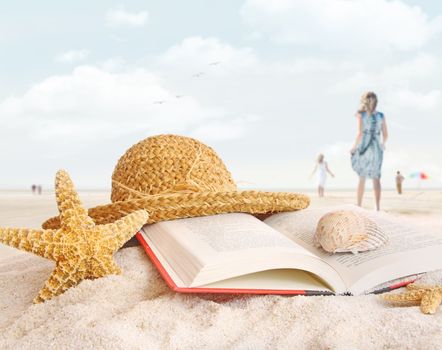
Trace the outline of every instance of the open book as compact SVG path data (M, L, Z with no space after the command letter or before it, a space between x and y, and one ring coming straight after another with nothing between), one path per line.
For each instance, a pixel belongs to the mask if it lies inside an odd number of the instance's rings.
M310 209L275 214L262 221L249 214L236 213L172 220L143 226L137 237L149 256L171 288L181 292L218 292L276 294L360 294L377 291L382 287L394 285L399 286L414 279L416 274L442 268L442 233L430 232L409 225L388 214L371 212L352 205ZM341 209L362 211L378 224L389 236L389 241L378 249L357 254L349 253L331 254L313 246L313 237L318 220L328 212Z

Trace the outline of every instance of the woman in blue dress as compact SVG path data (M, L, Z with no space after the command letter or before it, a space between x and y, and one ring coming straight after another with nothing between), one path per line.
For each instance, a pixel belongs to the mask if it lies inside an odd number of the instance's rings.
M373 92L365 92L361 98L361 106L359 110L356 114L358 125L358 133L354 145L351 150L351 157L352 167L359 177L359 181L357 193L357 204L361 207L365 186L365 182L366 178L372 178L376 205L376 209L380 210L381 185L380 183L383 154L388 136L386 122L384 114L376 110L377 102L377 95Z

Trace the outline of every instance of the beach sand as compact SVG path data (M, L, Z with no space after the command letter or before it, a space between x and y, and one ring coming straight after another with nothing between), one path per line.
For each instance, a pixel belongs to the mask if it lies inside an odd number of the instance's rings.
M176 294L169 290L140 246L122 249L114 257L123 271L122 275L84 281L62 295L42 304L32 305L33 299L52 271L53 262L0 245L0 349L154 349L262 349L266 348L293 349L348 349L411 348L440 349L442 342L442 308L434 315L424 315L415 307L394 307L381 301L378 296L324 296L312 297L197 295ZM382 209L402 218L406 222L442 230L442 191L409 191L400 196L392 191L383 191ZM39 196L24 192L4 191L0 193L0 226L39 228L43 221L57 212L53 193L47 192ZM318 198L312 193L312 207L354 202L354 192L326 192L326 198ZM108 202L109 192L82 191L80 196L86 207ZM436 271L424 277L432 283L442 282L442 271ZM372 194L368 192L363 206L373 208Z

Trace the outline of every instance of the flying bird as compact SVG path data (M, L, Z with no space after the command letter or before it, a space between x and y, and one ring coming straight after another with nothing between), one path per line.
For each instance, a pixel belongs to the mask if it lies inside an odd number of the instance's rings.
M166 102L167 101L161 100L157 100L159 101L154 101L153 104L162 104Z
M222 62L220 61L217 61L209 63L209 65L214 66L218 65Z
M204 72L199 72L194 74L191 76L194 78L199 78L205 74Z

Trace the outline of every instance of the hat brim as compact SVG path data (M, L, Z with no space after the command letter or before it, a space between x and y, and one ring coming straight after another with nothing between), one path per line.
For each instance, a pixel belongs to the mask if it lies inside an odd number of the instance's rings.
M113 222L128 214L140 209L148 210L149 215L148 224L161 221L192 217L212 215L226 213L239 212L255 214L266 214L298 210L306 208L310 203L309 197L303 194L284 192L267 192L250 190L248 191L209 192L174 193L172 194L150 195L140 198L125 200L95 207L88 210L88 215L93 218L96 224L105 224ZM43 229L56 229L60 227L59 217L52 217L42 224Z

